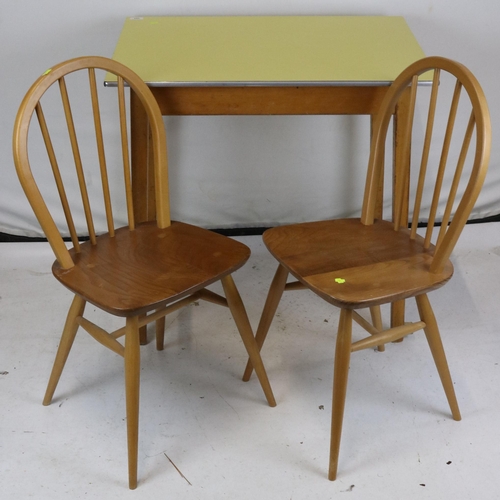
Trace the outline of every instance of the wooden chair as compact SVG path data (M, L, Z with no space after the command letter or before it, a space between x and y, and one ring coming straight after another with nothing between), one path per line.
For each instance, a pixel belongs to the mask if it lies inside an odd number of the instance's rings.
M429 57L412 64L394 82L383 102L374 122L371 150L361 218L312 222L273 228L266 231L263 237L266 246L280 264L272 282L255 337L261 348L284 291L289 290L308 289L341 310L335 351L329 480L336 478L350 357L352 352L377 346L382 350L385 343L396 341L418 330L424 330L454 418L461 418L438 328L427 294L445 284L452 277L453 267L449 258L481 189L488 165L491 138L489 113L484 95L476 79L464 66L444 58ZM392 148L385 145L394 108L402 102L409 106L408 121L404 126L402 148L404 161L396 167L392 221L385 221L376 213L383 179L385 156ZM406 298L415 297L419 315L418 321L406 322L401 317ZM380 308L381 304L391 304L398 312L392 316L391 328L383 328ZM353 320L366 329L370 336L352 343L351 335ZM419 76L430 71L431 85L418 85ZM372 323L364 318L357 310L369 307ZM249 360L243 379L248 380L253 369ZM433 231L435 222L440 219L440 231ZM421 221L426 223L426 229L417 229ZM448 197L444 204L440 200L446 191ZM297 281L286 282L290 273ZM447 102L442 109L441 98ZM449 83L452 87L448 93L446 87ZM408 225L408 212L412 214Z
M117 62L99 57L82 57L58 64L39 77L22 101L15 124L13 146L15 164L22 186L57 259L52 267L54 276L74 294L43 403L50 404L77 331L80 326L99 342L124 358L128 447L129 486L132 490L137 484L140 349L139 330L146 324L157 321L157 348L163 350L164 316L169 313L200 299L229 307L244 344L254 365L269 405L276 404L243 304L231 275L247 261L250 251L245 245L207 230L170 220L166 144L163 120L157 104L149 89L135 73ZM136 224L131 189L131 174L127 126L127 92L135 92L136 102L146 110L153 144L151 154L155 178L156 221ZM113 315L125 318L123 327L109 334L83 315L87 302ZM81 195L80 213L90 240L80 243L75 195L66 188L70 172L77 175L74 187L79 186ZM98 236L90 204L98 198L105 208L106 221L103 233ZM87 116L70 106L70 92L85 89L89 107ZM96 73L102 70L117 74L117 89L98 89ZM96 141L95 152L91 154L80 150L76 132ZM35 165L43 160L47 169L43 183L35 183ZM115 229L115 220L123 215L111 210L122 198L125 226ZM61 219L65 219L73 247L68 250L62 236ZM50 164L55 182L55 196L45 192ZM57 105L62 123L50 119L45 100L52 106ZM208 285L221 280L225 297L206 289ZM116 171L121 171L123 190L116 195ZM56 157L56 146L62 148L64 135L70 144ZM113 98L115 109L102 106L105 98ZM105 132L111 132L117 145L109 146ZM77 121L87 117L92 124L86 126ZM110 128L105 121L112 117L116 128ZM35 114L40 127L30 127ZM59 208L52 207L58 196L60 200ZM124 335L124 345L116 340ZM32 146L38 135L39 146ZM118 155L105 154L110 150Z

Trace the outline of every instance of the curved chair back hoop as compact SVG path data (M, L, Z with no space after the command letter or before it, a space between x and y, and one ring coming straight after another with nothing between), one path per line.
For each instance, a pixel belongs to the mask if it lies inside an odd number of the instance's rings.
M426 176L431 166L430 152L435 122L438 96L444 74L449 73L456 80L449 107L449 115L443 135L443 143L436 161L436 181L432 184L433 194L428 213L425 246L429 248L436 219L441 218L441 227L436 241L433 260L430 268L430 272L440 272L447 261L469 216L483 184L488 166L491 143L491 128L489 112L483 90L474 75L463 65L443 57L427 57L412 64L395 80L385 97L374 123L372 141L361 221L368 225L374 223L377 193L385 162L387 135L391 119L401 98L409 93L408 123L403 124L404 132L403 144L398 144L405 157L403 170L397 173L402 179L393 193L393 219L395 231L410 225L412 239L416 236ZM419 77L431 71L432 85L428 99L427 122L422 130L423 144L418 171L418 181L413 192L414 202L412 214L403 201L409 192L411 163L415 163L413 157L412 135L417 127L413 127L417 97L417 87L428 88L428 85L418 85ZM442 214L438 214L438 205L450 152L454 128L456 124L459 105L464 106L463 90L469 99L470 117L456 155L456 162L446 206ZM461 195L457 195L462 174L466 181ZM408 221L409 211L413 220Z
M95 70L104 70L117 76L120 137L122 152L129 227L132 231L135 227L131 189L131 180L125 94L124 87L128 85L138 98L148 117L152 145L151 158L154 166L155 180L156 218L159 228L170 226L166 138L162 116L157 103L147 85L130 69L115 61L102 57L91 56L75 58L57 65L48 70L36 80L23 99L15 121L13 137L13 149L15 166L22 186L38 220L62 268L71 268L74 264L61 235L37 185L30 164L28 149L28 134L33 116L37 117L62 204L74 247L78 251L79 247L78 240L51 139L40 102L41 98L53 84L58 83L70 138L71 148L77 173L90 240L95 244L95 233L73 116L66 87L65 77L80 70L87 70L91 96L93 116L109 234L114 235L106 162L104 153L103 134L96 83Z

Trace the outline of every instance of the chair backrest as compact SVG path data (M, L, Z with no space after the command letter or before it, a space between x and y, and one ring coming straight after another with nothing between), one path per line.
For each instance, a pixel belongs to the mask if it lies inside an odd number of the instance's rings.
M129 230L134 230L135 226L131 179L129 128L130 111L127 93L134 92L147 114L152 148L151 155L155 178L156 221L159 227L167 227L170 223L166 142L165 131L161 112L149 88L134 72L116 61L101 57L80 57L56 65L39 77L28 91L20 106L15 123L13 138L13 155L19 179L38 220L61 266L70 269L74 264L62 237L69 233L75 250L79 251L78 232L86 232L92 244L97 243L92 205L97 198L106 221L103 225L113 237L117 215L113 211L113 206L126 210ZM105 89L102 84L98 87L96 74L111 73L117 75L117 89ZM52 198L45 186L51 169L57 192ZM53 199L60 199L65 217L57 223ZM74 218L79 214L87 228L78 230ZM117 175L120 180L119 196L114 196ZM113 106L105 106L108 99L113 99ZM40 127L31 126L37 120ZM94 141L96 146L87 151ZM75 189L68 191L68 184ZM31 144L38 141L37 148ZM46 166L45 172L38 171ZM79 147L85 145L85 152ZM65 223L67 228L59 228Z
M403 98L407 107L407 123L398 124L404 128L397 145L400 153L398 166L394 160L393 178L398 177L393 194L393 220L395 230L410 227L410 238L416 239L419 223L425 223L426 229L423 235L425 248L434 250L430 272L440 272L448 259L469 216L482 187L488 166L491 141L491 124L485 96L477 80L467 68L460 64L442 57L427 57L411 65L395 80L382 103L374 122L372 142L362 214L362 223L373 224L376 212L376 201L389 151L388 131L392 116ZM433 231L435 224L440 224L440 230Z

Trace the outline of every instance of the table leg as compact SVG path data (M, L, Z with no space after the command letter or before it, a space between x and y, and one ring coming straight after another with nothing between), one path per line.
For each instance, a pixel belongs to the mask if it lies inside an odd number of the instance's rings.
M384 190L384 170L383 167L380 171L380 176L377 194L377 199L375 209L375 213L374 215L375 219L383 219L383 212ZM370 115L370 142L373 137L373 127L376 115Z
M132 172L132 181L134 213L136 223L153 220L155 219L156 210L155 205L154 172L150 147L151 142L148 119L145 111L140 101L132 90L130 94L131 107L131 150Z
M149 123L146 113L141 103L134 92L130 91L130 98L131 128L131 139L132 183L134 214L135 222L138 223L150 220L154 220L155 214L154 181L154 174L150 151ZM141 346L147 344L147 325L139 327L139 334Z
M404 190L402 218L401 219L401 226L408 226L409 196L409 175L404 175L405 169L407 169L409 164L411 152L411 148L405 149L402 145L409 125L408 120L410 108L410 89L407 89L402 96L396 108L393 125L393 216L395 208L395 192L400 187L402 182L405 182ZM405 301L403 300L391 304L391 327L403 325L405 321ZM402 342L402 338L397 342Z
M407 89L401 97L395 110L393 128L393 212L395 208L394 204L396 199L395 193L400 187L402 182L405 182L404 190L402 215L401 222L401 226L408 226L409 196L409 175L405 175L405 171L408 167L410 159L411 151L410 146L406 149L402 146L404 142L407 129L409 125L408 121L410 109L410 89Z

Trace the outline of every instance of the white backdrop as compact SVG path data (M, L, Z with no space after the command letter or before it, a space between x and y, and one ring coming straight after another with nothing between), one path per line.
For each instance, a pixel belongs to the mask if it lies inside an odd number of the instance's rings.
M111 57L125 17L139 15L399 15L404 17L427 55L440 55L459 60L473 71L483 86L489 103L493 124L493 149L487 182L472 217L479 218L500 213L500 151L496 144L499 137L500 95L498 81L500 62L500 32L497 25L500 14L500 3L496 0L411 0L238 0L140 0L18 0L10 2L4 0L0 5L0 231L20 235L38 235L40 231L17 180L11 154L11 133L16 112L23 95L38 75L59 61L82 55L101 55ZM166 119L169 151L173 213L175 218L209 227L236 227L259 226L355 214L359 211L368 153L368 117L322 117L174 117Z

